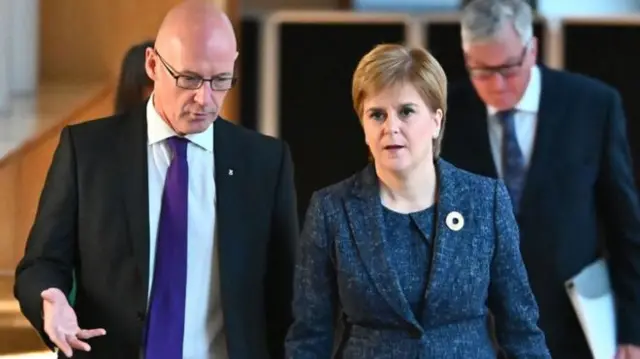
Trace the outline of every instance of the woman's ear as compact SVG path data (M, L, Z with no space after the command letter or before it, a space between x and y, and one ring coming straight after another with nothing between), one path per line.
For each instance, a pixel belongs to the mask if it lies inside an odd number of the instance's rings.
M443 112L441 109L437 109L434 113L433 118L435 126L435 129L433 134L433 138L436 139L439 137L442 125Z

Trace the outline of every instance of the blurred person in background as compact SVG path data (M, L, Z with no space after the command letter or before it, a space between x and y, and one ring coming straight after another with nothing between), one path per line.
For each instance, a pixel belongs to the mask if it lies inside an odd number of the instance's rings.
M284 357L284 338L290 324L294 246L299 233L292 163L288 147L284 142L237 126L218 116L228 92L235 82L234 69L238 49L231 21L209 0L186 0L168 12L157 34L155 47L146 49L145 70L154 83L150 100L123 114L64 128L48 174L23 258L17 266L14 291L23 313L51 349L58 347L60 357L115 359L120 358L179 359L267 359ZM71 289L74 270L78 286L74 309L65 297Z
M351 178L316 192L311 199L300 241L294 280L293 324L288 333L286 345L288 359L330 359L334 350L337 357L346 359L379 358L455 358L496 359L496 353L486 323L488 307L496 314L500 343L511 358L550 358L542 331L537 327L538 311L519 251L518 230L507 191L502 182L463 171L438 158L446 117L447 79L439 63L424 49L411 49L396 45L380 45L363 57L354 73L352 91L354 108L359 117L373 162ZM336 328L344 327L342 336L334 343Z
M153 91L153 83L147 74L145 68L145 55L148 48L154 49L154 41L146 41L132 46L127 52L122 60L116 94L114 109L116 114L120 114L131 110L146 102Z
M607 258L617 311L618 358L640 359L640 208L636 191L626 133L626 122L619 92L600 81L576 74L554 70L536 64L538 42L533 33L532 8L524 0L474 0L463 9L461 24L462 47L471 80L452 85L449 98L449 114L442 154L443 158L462 168L481 175L503 179L508 189L520 229L521 251L540 310L540 326L544 332L553 358L591 358L589 348L565 288L566 281L603 256Z

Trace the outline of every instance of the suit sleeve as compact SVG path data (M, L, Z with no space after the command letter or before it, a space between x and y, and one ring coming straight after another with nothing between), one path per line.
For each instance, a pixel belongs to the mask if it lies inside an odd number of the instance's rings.
M268 343L271 359L284 358L284 342L287 330L292 321L291 307L295 250L295 246L299 235L299 228L296 203L297 203L292 161L289 147L283 143L280 161L280 167L275 195L274 208L271 229L271 235L268 253L268 262L265 287L267 331Z
M331 247L324 209L321 203L321 197L317 193L312 196L306 216L298 250L295 270L293 312L294 316L294 322L289 331L286 343L286 359L327 359L331 358L334 341L335 310L337 299L337 290L335 282L335 272L331 258Z
M491 267L488 305L495 318L497 339L500 346L508 358L551 358L545 342L544 334L537 326L539 315L537 303L530 287L526 270L519 250L519 231L507 190L502 181L496 181L494 212L495 230L496 235L494 255Z
M597 196L601 207L600 212L603 216L611 280L616 298L618 339L619 343L640 345L640 208L632 168L632 162L628 145L626 131L626 122L620 97L617 92L611 99L608 114L608 120L605 126L604 151L602 155L601 168L597 184Z
M73 268L75 260L77 217L77 198L76 165L70 129L66 128L62 132L59 143L54 155L41 195L34 223L28 236L24 255L17 267L15 277L14 294L20 305L21 311L39 333L47 345L53 349L53 345L49 340L43 329L41 292L49 288L58 288L68 295L72 287Z

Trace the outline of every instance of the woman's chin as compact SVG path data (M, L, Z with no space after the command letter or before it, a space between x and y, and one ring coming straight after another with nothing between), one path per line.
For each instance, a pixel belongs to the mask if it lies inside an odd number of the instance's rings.
M399 158L395 158L391 159L388 158L378 162L380 166L383 170L395 173L403 173L411 168L411 164L409 160Z

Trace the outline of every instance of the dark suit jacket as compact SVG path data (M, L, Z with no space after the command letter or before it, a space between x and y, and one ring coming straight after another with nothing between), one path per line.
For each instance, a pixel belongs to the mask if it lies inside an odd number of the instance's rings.
M317 192L313 195L300 241L294 284L294 322L287 336L287 359L331 358L336 310L345 321L345 335L338 350L338 356L347 359L374 358L378 359L427 358L496 358L486 324L487 306L496 313L500 341L511 358L550 358L544 342L544 335L537 326L538 310L529 286L518 247L518 230L506 189L501 182L471 174L456 168L444 161L438 161L439 195L437 206L436 225L430 274L421 315L415 315L403 293L394 270L389 267L389 261L403 261L385 237L385 225L377 178L372 165L353 177ZM464 217L464 226L457 232L447 226L446 217L454 210Z
M618 312L619 342L640 344L640 212L625 129L626 124L619 94L607 85L586 77L541 67L542 91L534 150L517 220L521 231L521 249L533 291L539 304L541 315L540 325L545 333L553 358L590 358L587 345L564 288L564 282L606 252L608 256ZM496 168L491 154L487 125L487 110L470 84L466 82L451 87L442 153L443 158L462 168L481 175L496 177ZM603 243L600 231L607 238Z
M80 328L105 328L108 335L91 340L92 353L76 352L73 358L134 358L139 356L145 319L149 270L149 232L147 158L147 131L145 109L141 107L134 112L68 127L63 130L41 197L36 219L28 239L25 253L16 270L15 295L24 314L43 337L48 345L52 346L43 330L40 292L53 286L67 293L71 290L74 268L78 283L75 307ZM295 194L290 154L286 143L242 128L219 118L214 123L214 148L216 175L220 286L228 349L230 359L282 358L285 333L291 321L290 308L293 270L294 242L298 235ZM227 169L234 169L234 175L229 177Z

